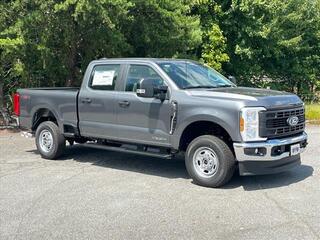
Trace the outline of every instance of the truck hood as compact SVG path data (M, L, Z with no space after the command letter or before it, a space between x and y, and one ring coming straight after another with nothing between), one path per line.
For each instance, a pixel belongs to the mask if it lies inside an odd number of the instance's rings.
M226 88L210 89L210 91L219 92L221 92L233 94L237 94L249 96L254 97L265 97L270 96L289 95L293 95L293 94L281 91L277 91L268 89L252 88L244 87L234 87L230 88Z
M243 87L231 87L229 88L222 88L202 90L200 89L196 89L188 91L190 95L197 97L214 98L222 98L237 101L244 101L247 105L252 106L263 106L267 108L278 108L299 105L303 103L297 95L290 93L285 92L266 89L253 88Z

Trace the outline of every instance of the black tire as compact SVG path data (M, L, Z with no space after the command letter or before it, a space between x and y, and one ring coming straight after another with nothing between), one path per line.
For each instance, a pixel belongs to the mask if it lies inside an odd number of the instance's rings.
M233 175L235 168L235 158L230 148L224 141L217 137L209 135L204 135L194 139L189 145L186 152L185 157L185 162L186 168L190 176L196 184L207 187L219 187L224 185L230 180ZM212 176L205 176L201 175L197 169L193 161L193 158L198 149L202 148L207 148L215 153L218 164L216 169Z
M57 159L64 152L66 144L66 142L65 138L61 133L58 126L53 122L49 121L46 121L41 123L38 127L36 131L35 139L37 148L43 158L48 159ZM52 147L47 151L43 150L40 143L40 134L46 130L51 133L52 139Z

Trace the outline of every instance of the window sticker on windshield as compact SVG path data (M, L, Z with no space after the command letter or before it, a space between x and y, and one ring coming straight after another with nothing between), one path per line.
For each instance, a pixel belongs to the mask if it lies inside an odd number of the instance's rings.
M114 69L113 71L95 71L94 76L92 82L92 86L109 86L113 84L114 77L115 73Z

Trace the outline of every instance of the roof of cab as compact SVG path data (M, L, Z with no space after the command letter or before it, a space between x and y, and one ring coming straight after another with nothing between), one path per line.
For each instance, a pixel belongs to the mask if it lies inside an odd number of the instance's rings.
M187 59L183 59L165 58L102 58L100 59L91 61L94 63L108 62L113 61L132 61L149 62L157 62L174 61L192 61L194 60Z

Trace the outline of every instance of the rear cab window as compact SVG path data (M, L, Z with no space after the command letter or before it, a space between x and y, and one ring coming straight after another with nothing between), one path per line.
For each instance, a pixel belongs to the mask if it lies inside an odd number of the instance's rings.
M115 90L116 84L119 79L120 71L120 64L108 64L104 65L98 65L94 67L91 75L89 83L89 87L96 90L108 90L110 91Z

